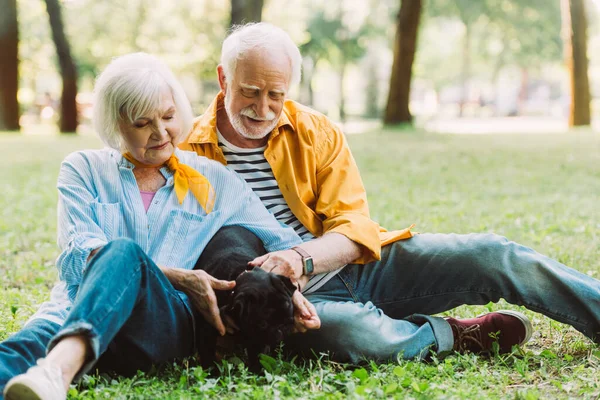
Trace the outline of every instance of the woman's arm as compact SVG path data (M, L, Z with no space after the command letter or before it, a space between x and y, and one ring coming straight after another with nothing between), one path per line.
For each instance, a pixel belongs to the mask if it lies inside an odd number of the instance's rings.
M268 252L289 249L302 243L302 240L293 229L281 223L266 209L264 205L258 197L241 177L234 173L220 166L227 175L226 178L227 186L220 189L230 191L235 195L230 197L238 199L235 203L229 204L222 204L221 207L227 210L229 215L224 225L227 226L235 225L244 227L252 232L260 238Z
M105 245L108 241L97 220L91 205L96 197L91 188L91 176L89 172L89 166L80 153L73 153L64 160L60 169L57 186L58 192L58 244L62 251L57 260L57 265L60 279L64 281L70 286L76 286L80 283L88 261L93 251Z

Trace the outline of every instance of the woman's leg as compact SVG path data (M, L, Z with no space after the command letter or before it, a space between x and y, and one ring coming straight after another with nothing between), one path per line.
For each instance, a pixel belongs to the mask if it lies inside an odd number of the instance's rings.
M159 363L193 354L195 348L194 337L194 317L191 308L174 288L159 269L137 244L127 239L119 239L108 244L93 258L86 270L73 307L64 325L48 346L49 353L44 363L61 369L66 388L73 379L88 371L107 350L119 364L113 366L132 370L149 368L152 363Z
M47 346L51 339L60 330L60 325L51 321L43 319L35 319L26 325L18 332L11 336L0 344L0 393L8 381L14 376L26 372L31 366L35 365L36 360L45 356Z

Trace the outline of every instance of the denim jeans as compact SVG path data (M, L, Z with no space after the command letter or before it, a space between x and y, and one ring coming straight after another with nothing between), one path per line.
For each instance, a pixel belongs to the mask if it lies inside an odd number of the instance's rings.
M0 343L0 400L2 399L2 392L8 380L15 376L25 372L36 363L36 360L45 356L47 346L52 337L59 331L60 325L50 321L42 319L36 319L24 326L21 330Z
M74 335L82 335L89 339L91 353L78 377L97 363L101 369L109 369L128 376L138 370L148 370L152 365L191 355L195 353L195 321L201 317L193 312L187 297L176 291L161 271L134 241L127 239L117 239L102 248L88 264L70 314L60 330L49 343L48 352L63 338Z
M520 305L572 326L596 342L600 341L600 281L579 272L521 245L494 234L419 234L410 239L396 242L383 248L381 260L364 265L349 264L335 277L314 293L306 297L315 305L322 322L321 329L292 337L289 342L293 349L304 352L311 350L315 352L330 351L338 361L358 362L363 357L379 360L385 360L401 356L408 358L422 357L426 347L438 352L451 349L452 333L447 323L441 319L424 316L447 311L461 305L483 305L503 298L510 303Z

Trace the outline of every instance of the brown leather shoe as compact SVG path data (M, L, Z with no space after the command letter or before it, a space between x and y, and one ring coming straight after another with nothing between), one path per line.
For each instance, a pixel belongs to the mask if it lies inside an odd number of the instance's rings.
M450 317L445 319L451 326L454 336L454 343L453 350L460 352L464 352L468 351L476 353L490 352L493 349L492 344L497 341L499 345L499 353L505 353L510 352L513 345L524 345L531 337L533 328L531 323L527 317L521 313L509 310L503 310L486 314L475 318L465 319L457 319Z

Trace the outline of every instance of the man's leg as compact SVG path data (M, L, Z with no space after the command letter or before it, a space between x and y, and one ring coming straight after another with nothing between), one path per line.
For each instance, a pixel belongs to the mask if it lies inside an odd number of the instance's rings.
M421 315L414 315L406 319L395 320L385 315L370 302L364 304L351 301L332 301L331 296L307 295L307 299L313 303L321 320L321 329L291 336L285 342L288 349L306 356L327 352L335 360L341 362L359 363L365 359L380 361L387 361L398 357L406 359L423 359L430 353L449 351L453 349L453 335L450 324L440 318ZM331 288L335 286L343 290L343 282L335 276L327 285Z
M504 298L510 303L524 306L561 322L569 324L597 342L600 338L600 282L528 248L494 234L420 234L410 239L397 242L383 248L381 261L362 265L347 265L339 275L355 299L364 303L370 301L390 317L398 319L417 313L430 315L442 312L464 304L481 305Z
M43 358L46 354L46 347L53 336L57 333L60 328L59 324L43 319L35 319L26 325L18 332L14 334L4 341L0 343L0 399L2 399L2 392L7 381L16 375L23 373L30 367L34 365L39 358Z

